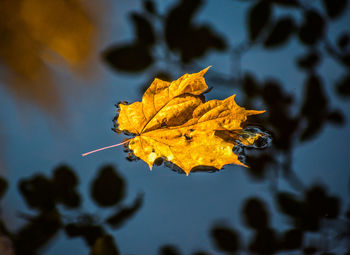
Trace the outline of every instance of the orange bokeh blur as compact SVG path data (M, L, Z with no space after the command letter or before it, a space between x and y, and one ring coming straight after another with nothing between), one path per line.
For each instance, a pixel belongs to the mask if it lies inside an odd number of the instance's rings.
M1 0L0 5L0 48L0 76L1 80L17 98L29 100L47 111L54 112L59 109L60 101L57 91L59 85L54 77L56 66L65 67L70 72L86 70L91 63L91 58L96 52L98 33L96 21L92 18L93 14L88 12L87 1L73 0Z

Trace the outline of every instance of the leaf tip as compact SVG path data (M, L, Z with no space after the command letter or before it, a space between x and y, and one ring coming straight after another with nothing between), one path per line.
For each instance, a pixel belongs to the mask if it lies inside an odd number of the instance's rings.
M266 110L259 110L261 111L257 110L247 110L246 112L247 116L261 114L266 112Z
M193 168L182 168L181 166L181 169L185 172L186 176L188 176L192 169Z
M240 163L239 165L244 166L242 167L251 168L249 166L241 162Z
M200 75L203 76L204 76L204 74L213 66L211 65L207 67L199 72Z

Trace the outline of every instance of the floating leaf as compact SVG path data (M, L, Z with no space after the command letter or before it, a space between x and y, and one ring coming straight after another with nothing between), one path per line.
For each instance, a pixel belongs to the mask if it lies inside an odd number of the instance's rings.
M233 147L237 144L235 139L240 140L241 123L245 121L249 115L259 114L265 111L247 110L237 105L234 100L235 95L223 100L211 100L206 103L202 94L208 88L203 77L209 67L197 73L184 75L174 82L165 82L156 78L144 94L141 102L136 102L129 105L119 104L120 112L117 121L120 131L136 135L129 140L128 147L134 155L146 162L151 169L156 159L162 158L178 166L188 175L191 170L196 167L205 166L220 169L227 164L245 165L238 160L238 156L233 151ZM251 137L245 142L250 144L261 136ZM220 136L216 135L219 131Z

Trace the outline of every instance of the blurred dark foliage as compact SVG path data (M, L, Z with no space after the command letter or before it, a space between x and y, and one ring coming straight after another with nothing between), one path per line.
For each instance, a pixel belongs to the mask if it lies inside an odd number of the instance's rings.
M8 187L8 182L2 177L0 177L0 200L6 192Z
M211 229L210 233L212 238L215 245L219 250L224 252L233 253L237 252L240 248L240 243L239 236L235 230L228 228L224 226L216 226Z
M80 203L80 197L75 189L78 182L77 178L74 173L69 167L65 166L60 166L54 170L54 175L52 179L50 179L42 175L37 175L25 180L21 180L19 184L19 189L26 202L29 207L43 211L49 211L55 209L57 204L62 204L68 208L75 208L79 207Z
M244 225L251 233L248 238L243 238L244 233L227 225L213 225L209 231L213 246L225 254L240 254L245 251L255 254L277 254L281 252L297 252L305 254L339 254L333 252L342 247L341 243L348 243L344 247L350 248L350 203L346 210L342 210L342 201L336 196L329 194L325 185L315 184L308 188L296 191L278 191L273 194L272 206L258 197L248 197L241 206L241 215ZM83 213L80 207L80 203L65 205L61 197L67 192L72 193L81 198L75 189L78 184L78 179L72 169L66 165L62 165L54 170L52 179L38 175L20 181L19 186L22 196L29 207L36 210L31 214L19 212L18 216L23 218L27 222L16 231L9 231L4 221L0 219L0 234L1 242L9 241L9 247L13 246L15 254L42 254L44 248L48 246L59 232L64 231L69 238L79 237L83 239L90 249L90 255L114 255L119 253L114 237L108 231L107 225L113 229L119 228L139 210L142 205L142 196L138 196L131 206L119 205L124 196L109 205L109 207L115 207L115 213L103 219L92 213ZM112 181L120 189L119 194L124 194L125 184L123 179L112 166L108 165L101 168L92 183L91 190L100 180L101 176L108 175L113 176ZM181 255L180 250L174 245L165 244L159 248L159 255ZM287 228L275 228L271 220L277 214L286 222ZM191 253L195 255L207 255L213 253L202 250ZM114 198L115 196L106 188L104 196ZM56 191L58 183L69 191ZM93 198L99 206L106 207L96 196ZM6 183L6 179L0 178L0 183ZM59 204L63 204L67 210L63 209Z
M91 196L98 205L105 207L112 206L118 203L124 196L124 189L125 184L123 179L116 173L113 166L106 166L100 170L99 174L92 184L91 191ZM110 194L107 197L106 194Z
M319 184L314 184L307 190L294 193L292 192L278 192L274 194L274 205L270 207L278 209L271 212L266 202L258 197L251 197L246 199L241 209L241 216L246 226L251 232L248 238L242 238L244 234L226 225L214 225L209 231L214 247L225 254L240 254L243 252L250 252L247 254L280 254L281 252L289 254L339 254L339 249L343 251L350 252L350 218L349 211L345 211L343 216L340 211L341 203L339 198L328 194L326 188ZM276 216L277 214L285 220L288 227L282 230L274 228L269 219ZM160 255L171 254L180 255L175 245L163 245L160 250ZM193 255L200 254L213 254L209 252L201 251L201 253L192 253ZM345 245L341 243L345 241Z
M159 255L180 255L180 253L176 247L172 245L165 245L160 248Z
M109 207L108 216L103 219L94 213L85 213L81 207L82 196L77 192L78 178L73 169L66 165L62 165L53 170L53 177L49 178L43 175L38 174L34 176L20 180L18 186L21 194L27 205L30 209L34 209L33 213L19 213L19 217L23 218L26 222L23 226L13 232L8 230L5 222L0 217L0 236L6 236L13 244L15 254L20 255L42 254L43 249L62 231L70 238L79 237L83 239L90 249L90 255L115 255L120 254L114 239L108 231L108 228L117 229L127 222L141 207L143 199L140 194L129 207L121 203L125 197L125 191L126 185L124 180L113 166L107 165L101 168L92 183L91 188L91 197L99 207ZM0 177L0 195L3 195L6 190L7 184L6 180Z
M194 0L190 1L182 0L176 5L166 14L164 22L164 29L165 41L169 49L180 56L181 62L187 63L203 56L211 49L222 50L226 50L226 42L218 35L214 31L209 25L198 25L193 22L193 19L198 9L204 2L200 0Z
M220 35L208 24L196 24L194 19L198 9L204 2L201 0L181 0L176 3L165 15L158 13L155 3L152 1L144 1L142 13L132 11L130 18L133 24L135 35L133 41L112 46L104 52L104 59L116 70L133 73L148 70L157 62L164 61L171 61L174 59L185 64L190 63L204 56L209 52L213 50L218 50L222 51L227 49L226 40ZM168 73L161 69L155 71L153 77L163 73L162 76L169 77Z

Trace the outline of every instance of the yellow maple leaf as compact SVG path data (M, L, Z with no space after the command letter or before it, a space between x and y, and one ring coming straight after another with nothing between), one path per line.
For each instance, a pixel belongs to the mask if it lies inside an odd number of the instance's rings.
M234 99L235 95L223 100L212 100L205 102L202 94L208 87L203 76L207 71L209 67L197 73L184 75L175 81L169 82L155 79L143 95L141 102L135 102L129 105L119 104L120 111L117 121L119 130L134 134L136 136L128 141L128 146L133 154L147 163L151 170L156 158L162 158L171 162L179 167L188 175L193 168L201 166L207 166L220 169L227 164L245 165L238 160L238 156L232 152L236 143L239 132L242 128L241 124L251 115L263 113L265 111L248 110L237 105ZM250 135L246 140L239 138L243 144L252 144L261 135Z

